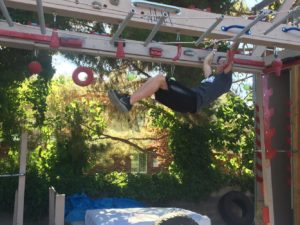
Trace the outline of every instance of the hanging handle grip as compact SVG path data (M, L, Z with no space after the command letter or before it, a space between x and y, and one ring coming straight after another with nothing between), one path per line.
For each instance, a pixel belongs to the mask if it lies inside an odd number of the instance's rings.
M229 26L223 26L222 25L221 30L226 32L230 30L231 29L235 28L240 29L244 29L245 27L246 26L238 25L231 25ZM250 35L251 33L251 31L249 30L245 32L247 33L245 34Z
M283 26L282 31L286 33L293 30L298 31L300 31L300 28L296 27L290 27L288 28L284 27Z

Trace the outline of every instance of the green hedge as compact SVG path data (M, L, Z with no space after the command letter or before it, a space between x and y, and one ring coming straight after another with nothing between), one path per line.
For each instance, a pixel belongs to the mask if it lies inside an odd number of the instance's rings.
M91 197L126 197L135 199L143 202L149 205L154 205L161 204L167 201L185 199L190 199L196 195L199 197L202 191L201 184L195 184L198 186L180 184L176 178L170 175L161 173L153 175L137 174L136 175L130 174L113 172L106 174L97 174L93 176L84 176L62 177L56 180L48 181L46 177L38 174L36 170L31 170L27 173L26 180L25 207L25 218L36 219L42 218L44 216L48 213L48 190L49 186L54 186L58 192L68 195L76 193L85 193ZM0 207L1 211L8 211L12 212L14 199L14 193L17 187L17 178L0 179L0 194Z

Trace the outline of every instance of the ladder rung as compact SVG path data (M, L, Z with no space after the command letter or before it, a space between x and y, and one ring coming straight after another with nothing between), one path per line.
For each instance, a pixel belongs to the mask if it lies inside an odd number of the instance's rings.
M144 43L145 48L152 40L155 35L159 30L161 26L165 21L166 17L167 19L167 14L165 13L162 14L164 15L160 17L157 23L154 27Z
M6 6L3 0L0 0L0 5L1 11L6 20L10 27L14 26L13 25L13 22L10 16Z
M42 2L42 0L37 0L37 8L39 21L41 32L42 34L46 34L46 28L45 23L44 12Z

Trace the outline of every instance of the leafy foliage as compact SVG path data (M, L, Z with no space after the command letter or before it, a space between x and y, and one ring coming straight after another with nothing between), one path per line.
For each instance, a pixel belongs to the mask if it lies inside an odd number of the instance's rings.
M254 112L253 105L251 106L247 105L240 97L229 94L227 96L227 104L223 104L214 109L214 118L212 122L210 144L213 150L215 162L226 174L230 175L232 181L236 182L240 176L241 179L239 185L244 187L250 183L254 176L253 171L254 127ZM246 180L242 179L246 177L248 178Z
M152 110L150 115L151 115L154 124L161 127L169 130L169 148L173 155L174 160L170 168L170 173L177 177L186 189L185 192L190 194L185 195L190 199L198 199L204 196L208 193L219 188L222 181L217 178L218 171L217 171L211 166L212 162L212 157L210 148L208 144L209 134L209 127L207 124L197 125L192 125L182 120L173 113L169 113L161 110L158 111ZM213 186L210 184L214 183Z

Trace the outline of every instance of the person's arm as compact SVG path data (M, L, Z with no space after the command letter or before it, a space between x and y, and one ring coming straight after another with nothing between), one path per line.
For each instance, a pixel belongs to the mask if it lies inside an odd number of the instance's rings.
M229 63L229 65L228 63L224 69L224 73L227 74L231 72L232 71L233 63Z
M233 59L234 55L232 50L230 50L232 49L228 50L227 55L227 62L225 66L224 65L224 70L222 71L226 74L230 73L232 71L233 63Z
M212 73L212 71L211 64L214 56L217 50L217 47L215 43L213 49L205 58L203 64L203 69L205 78L209 77Z

